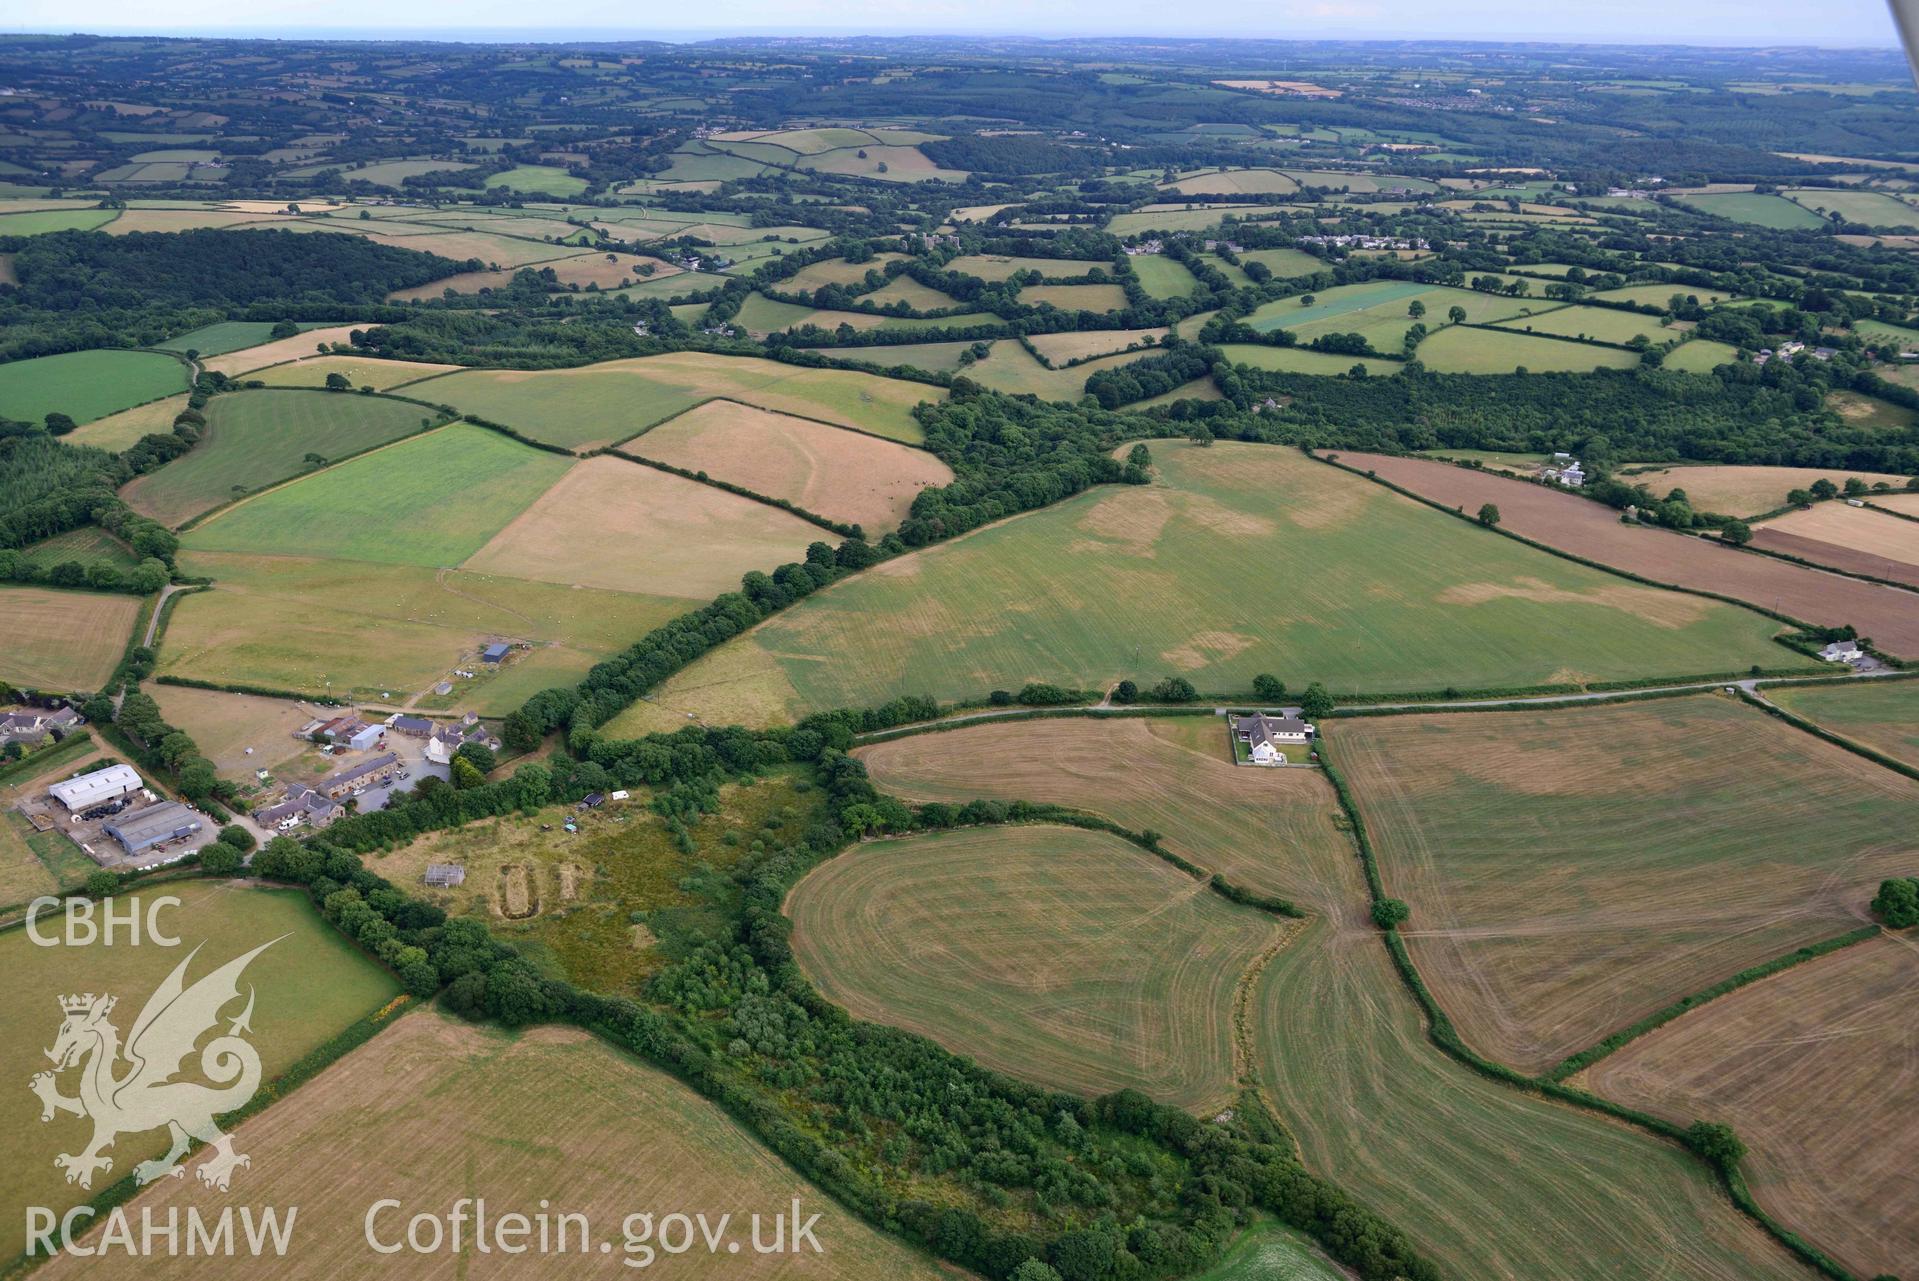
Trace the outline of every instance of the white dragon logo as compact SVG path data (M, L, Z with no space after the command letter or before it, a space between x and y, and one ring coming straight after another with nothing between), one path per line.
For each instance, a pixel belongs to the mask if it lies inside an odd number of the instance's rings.
M249 1102L262 1078L257 1050L240 1035L249 1031L255 996L249 986L244 1010L200 1052L200 1070L214 1086L174 1079L201 1036L219 1023L221 1010L240 995L238 979L249 962L280 939L276 937L187 986L185 971L200 949L196 947L154 991L136 1019L122 1050L118 1029L108 1020L118 998L90 993L59 998L64 1018L54 1045L45 1052L56 1067L33 1076L29 1088L41 1099L43 1123L63 1112L92 1119L95 1133L83 1152L54 1157L68 1181L90 1190L95 1173L112 1170L113 1161L101 1153L120 1136L166 1127L172 1144L165 1158L140 1162L133 1171L142 1186L164 1176L183 1177L181 1159L194 1139L214 1147L196 1173L202 1182L225 1192L235 1167L250 1166L249 1157L233 1152L232 1140L213 1120ZM82 1063L77 1098L61 1095L56 1077ZM129 1069L115 1074L123 1056Z

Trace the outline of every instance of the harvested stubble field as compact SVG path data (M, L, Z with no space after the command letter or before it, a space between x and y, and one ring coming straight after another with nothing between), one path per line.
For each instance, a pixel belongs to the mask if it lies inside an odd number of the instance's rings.
M1765 692L1767 699L1829 730L1919 767L1919 681L1871 681L1820 687L1768 688Z
M263 343L203 359L201 363L207 370L234 376L289 361L317 355L323 345L347 343L353 330L365 326L342 325L332 327L311 329L291 337Z
M1265 968L1252 995L1252 1040L1265 1093L1300 1144L1306 1163L1408 1231L1449 1275L1553 1281L1618 1281L1655 1255L1670 1275L1725 1281L1804 1280L1808 1273L1729 1205L1702 1165L1679 1149L1598 1117L1522 1095L1444 1058L1424 1037L1421 1017L1366 917L1367 891L1350 840L1335 828L1332 790L1316 771L1237 768L1196 750L1150 748L1156 722L1086 719L974 726L860 749L879 787L894 794L927 799L1031 799L1078 806L1129 826L1165 831L1168 846L1201 865L1271 892L1290 893L1315 916ZM1233 866L1249 859L1270 869L1262 884Z
M1882 482L1901 487L1907 478L1891 473L1830 471L1808 468L1749 465L1708 465L1676 465L1643 471L1635 467L1617 474L1617 478L1631 485L1644 485L1662 500L1673 488L1683 489L1694 509L1741 517L1755 516L1785 506L1787 493L1795 489L1807 489L1822 478L1840 486L1853 476L1869 484Z
M1042 284L1024 287L1019 291L1018 301L1031 307L1047 304L1062 310L1075 311L1083 310L1101 313L1123 309L1128 305L1124 289L1116 284L1085 284L1051 285Z
M700 403L723 396L774 411L833 422L916 445L925 438L909 410L919 402L944 398L944 389L851 371L813 369L761 359L684 352L610 362L581 368L534 372L479 370L458 372L420 385L410 394L448 403L541 440L571 448L596 447L629 438Z
M1157 440L1152 447L1162 483L1099 489L884 564L819 593L687 668L656 693L662 703L695 709L709 720L765 723L819 708L872 705L904 692L923 692L948 700L1041 679L1084 689L1179 671L1205 691L1245 690L1262 671L1293 681L1324 680L1335 692L1486 688L1560 681L1698 674L1790 658L1768 639L1779 626L1739 608L1622 581L1474 528L1286 448L1224 443L1208 448Z
M1752 546L1777 551L1850 572L1887 579L1919 588L1919 523L1865 508L1854 508L1841 501L1827 501L1767 521L1753 529ZM1919 596L1910 605L1919 612Z
M1744 1164L1754 1195L1769 1212L1862 1275L1891 1274L1919 1255L1919 1170L1910 1158L1919 1139L1919 1034L1911 1015L1919 995L1919 954L1909 937L1888 934L1815 960L1721 998L1637 1040L1587 1070L1585 1084L1595 1092L1683 1124L1702 1117L1732 1124L1751 1151Z
M191 550L333 558L426 566L457 566L480 549L567 472L570 460L526 446L482 427L456 424L363 455L240 503L192 530L184 541ZM323 403L336 399L352 407L362 399L301 391L277 393ZM405 405L416 427L419 406Z
M1633 704L1478 714L1416 715L1337 723L1329 736L1333 759L1346 770L1375 843L1387 892L1412 904L1413 917L1403 931L1418 965L1465 1040L1483 1053L1534 1074L1676 1000L1748 967L1856 926L1879 882L1919 861L1919 785L1718 694Z
M544 273L548 268L554 272L552 287L560 289L576 286L583 290L592 285L603 291L646 280L657 280L680 274L683 270L658 258L628 253L612 253L595 251L540 263L531 269ZM476 294L485 289L500 289L511 283L520 268L503 268L497 271L466 272L389 294L388 301L430 300L442 297L448 289L457 294ZM647 266L654 268L649 274L643 270Z
M166 893L182 900L177 908L163 909L158 921L181 937L182 947L131 946L39 947L20 929L0 935L0 970L8 979L0 993L0 1021L10 1032L0 1043L0 1072L17 1087L0 1093L0 1136L16 1157L0 1176L0 1257L10 1261L24 1249L25 1206L61 1209L88 1201L88 1191L66 1181L52 1159L57 1152L80 1152L92 1126L70 1115L42 1124L40 1102L25 1086L31 1075L50 1066L42 1051L53 1043L61 1020L56 997L72 993L111 993L120 999L112 1020L125 1035L149 995L196 945L203 949L188 970L189 983L262 943L287 934L248 965L242 983L257 991L249 1039L259 1053L267 1081L356 1020L381 1008L399 991L393 978L319 918L304 893L198 880L117 896L121 911ZM107 1152L114 1165L94 1180L93 1194L167 1148L164 1129L124 1134ZM188 1059L183 1079L198 1079L197 1055ZM243 1168L235 1174L236 1191L252 1172ZM61 1081L65 1092L74 1089L71 1074ZM225 1013L230 1019L241 1008L236 1001ZM161 1179L164 1186L198 1181Z
M125 350L87 350L20 360L0 365L0 418L36 423L52 412L61 412L82 424L180 392L187 388L187 372L181 360L165 353Z
M22 687L71 692L89 692L99 689L111 675L125 649L141 603L134 595L96 593L17 586L0 587L0 637L0 679Z
M736 586L748 570L770 571L784 562L804 560L808 544L830 534L811 523L766 504L617 457L601 456L581 461L463 563L468 571L703 602Z
M461 367L452 365L380 359L376 357L311 355L307 358L293 360L249 373L249 381L257 379L269 387L325 387L328 375L337 373L347 378L354 388L371 387L381 391L392 390L405 384L456 370Z
M273 1107L239 1127L235 1144L254 1158L234 1183L253 1204L300 1206L298 1246L274 1263L274 1275L296 1281L340 1281L391 1275L394 1260L368 1248L363 1224L373 1203L389 1196L403 1203L374 1220L380 1240L404 1241L408 1218L424 1211L443 1217L460 1197L484 1195L489 1217L550 1203L556 1244L561 1213L584 1215L593 1239L583 1246L577 1219L562 1248L517 1255L472 1250L470 1227L464 1249L405 1255L407 1276L432 1281L627 1272L598 1249L610 1243L612 1259L662 1263L674 1276L934 1281L945 1274L930 1260L868 1226L761 1146L724 1112L671 1077L572 1027L544 1026L513 1035L423 1010L406 1016L299 1092L298 1101ZM700 1249L681 1255L625 1253L622 1223L636 1212L734 1215L727 1236L741 1244L740 1254ZM211 1265L182 1252L132 1264L61 1257L45 1266L51 1280L110 1272L164 1281L246 1271L236 1261ZM753 1254L749 1214L762 1215L763 1240L772 1241L771 1216L787 1212L794 1198L821 1217L814 1230L822 1252ZM130 1214L193 1207L215 1218L231 1199L189 1179L160 1181L130 1206Z
M216 587L177 599L161 646L160 671L185 677L377 701L384 692L401 697L427 689L464 660L471 661L481 641L503 636L530 642L534 650L475 681L458 681L451 701L484 714L503 715L540 689L577 682L591 666L686 608L686 601L423 567L285 556L187 552L182 563L190 573L212 577Z
M217 397L208 405L206 430L198 444L184 456L125 485L121 495L134 510L172 527L246 494L325 465L306 461L313 454L330 463L423 430L444 417L437 410L405 401L378 396L337 394L303 389L245 391Z
M188 407L189 393L181 392L101 418L80 427L62 438L69 444L93 446L113 452L119 452L138 442L144 435L170 432L175 418Z
M953 473L943 462L921 450L799 418L717 399L680 415L621 446L623 452L706 474L775 498L784 498L807 510L843 522L860 524L870 536L897 528L921 488L950 483Z
M1115 835L1066 827L1017 826L960 831L860 845L811 873L787 898L796 959L825 994L860 1017L917 1031L988 1066L1053 1087L1093 1096L1128 1087L1201 1115L1216 1114L1235 1094L1231 1030L1234 986L1249 963L1287 927L1268 915L1229 902L1193 878Z
M1919 657L1919 614L1908 593L1726 548L1700 539L1653 528L1624 526L1614 511L1598 503L1540 485L1421 459L1361 453L1340 453L1340 460L1447 506L1474 511L1487 501L1499 506L1502 528L1570 553L1657 581L1729 596L1815 624L1852 625L1881 648L1898 655ZM1723 661L1712 667L1727 671L1741 664ZM1778 655L1762 660L1769 666L1783 665Z
M1156 343L1170 332L1165 327L1141 329L1092 331L1034 335L1027 341L1048 360L1058 366L1066 362L1120 352L1132 347L1144 346L1149 338Z
M60 831L37 832L23 815L10 811L0 814L0 907L16 907L40 896L79 888L97 865Z

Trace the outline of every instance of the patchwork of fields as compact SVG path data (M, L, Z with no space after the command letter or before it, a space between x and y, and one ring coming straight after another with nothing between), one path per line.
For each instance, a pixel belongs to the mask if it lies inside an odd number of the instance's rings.
M1334 760L1348 773L1376 848L1387 892L1414 907L1404 931L1415 960L1466 1040L1481 1052L1535 1074L1657 1009L1753 965L1856 925L1880 881L1919 860L1919 834L1900 818L1919 813L1919 785L1723 697L1711 695L1607 707L1383 718L1337 723L1328 734Z
M1753 528L1752 546L1775 551L1851 573L1870 576L1919 588L1919 522L1837 501L1829 501L1773 518Z
M893 561L818 594L689 667L655 693L660 705L759 725L817 708L872 705L902 693L929 693L949 701L1040 679L1085 688L1176 671L1208 691L1244 690L1261 671L1344 690L1463 689L1722 671L1754 664L1791 665L1792 655L1769 641L1778 625L1735 607L1624 582L1469 527L1288 449L1230 444L1202 448L1154 441L1162 484L1101 490ZM637 710L614 722L616 732L643 724Z
M1154 739L1155 722L1065 720L978 726L902 739L859 750L877 785L889 793L923 800L1028 799L1075 805L1128 825L1168 832L1170 847L1209 870L1253 858L1271 869L1260 888L1294 895L1315 917L1256 976L1247 1009L1262 1091L1298 1141L1306 1163L1411 1233L1449 1276L1519 1276L1555 1281L1613 1281L1653 1252L1680 1275L1728 1281L1804 1279L1804 1269L1727 1203L1701 1164L1675 1147L1587 1113L1521 1095L1444 1058L1425 1039L1419 1015L1366 916L1367 891L1349 838L1337 829L1332 791L1314 771L1240 769L1208 754Z

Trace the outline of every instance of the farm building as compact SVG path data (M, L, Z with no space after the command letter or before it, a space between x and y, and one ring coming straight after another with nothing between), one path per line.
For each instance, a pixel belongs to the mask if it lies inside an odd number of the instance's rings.
M464 883L465 871L463 866L455 864L434 863L427 866L424 876L424 882L427 886L435 888L448 888L460 886Z
M1286 763L1285 746L1290 745L1303 745L1310 742L1315 731L1313 726L1294 716L1272 716L1254 714L1231 718L1230 728L1237 740L1248 747L1248 754L1253 763L1261 765L1282 765Z
M303 784L294 783L287 786L281 802L253 811L252 817L261 827L283 832L305 824L316 830L323 830L344 813L341 806L318 791Z
M57 738L82 723L82 718L73 709L64 707L53 711L31 708L14 710L0 716L0 745L15 742L30 745L41 743L50 733Z
M387 752L360 764L328 776L317 785L317 789L330 798L336 799L356 789L383 783L391 779L400 769L400 761L395 753Z
M137 771L125 764L117 764L50 786L48 795L74 813L93 806L118 800L141 789L142 783Z
M491 665L496 665L503 661L511 651L511 646L506 643L492 643L485 646L481 652L481 662Z
M348 746L355 750L369 750L384 740L385 727L377 725L367 725L352 733L346 740Z
M1864 656L1856 641L1850 640L1832 641L1820 651L1820 657L1827 661L1849 663L1857 661Z
M423 717L397 713L387 719L387 726L395 732L414 738L426 738L432 733L434 726L430 719Z
M119 842L129 856L135 856L170 841L191 836L201 831L203 824L199 815L180 802L166 801L137 811L104 825L103 832Z

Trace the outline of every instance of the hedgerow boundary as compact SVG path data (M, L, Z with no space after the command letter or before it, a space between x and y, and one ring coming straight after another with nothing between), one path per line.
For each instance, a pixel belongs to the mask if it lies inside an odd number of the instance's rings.
M1713 1170L1732 1203L1802 1261L1833 1281L1860 1281L1853 1272L1772 1217L1754 1200L1736 1161L1712 1160L1694 1146L1685 1129L1645 1112L1613 1102L1546 1076L1532 1077L1482 1056L1467 1046L1419 972L1396 925L1379 927L1395 969L1425 1015L1427 1038L1447 1056L1487 1078L1528 1094L1584 1108L1636 1126L1693 1152ZM1388 901L1369 835L1346 781L1327 754L1323 737L1318 744L1322 770L1332 784L1349 826L1375 908Z

